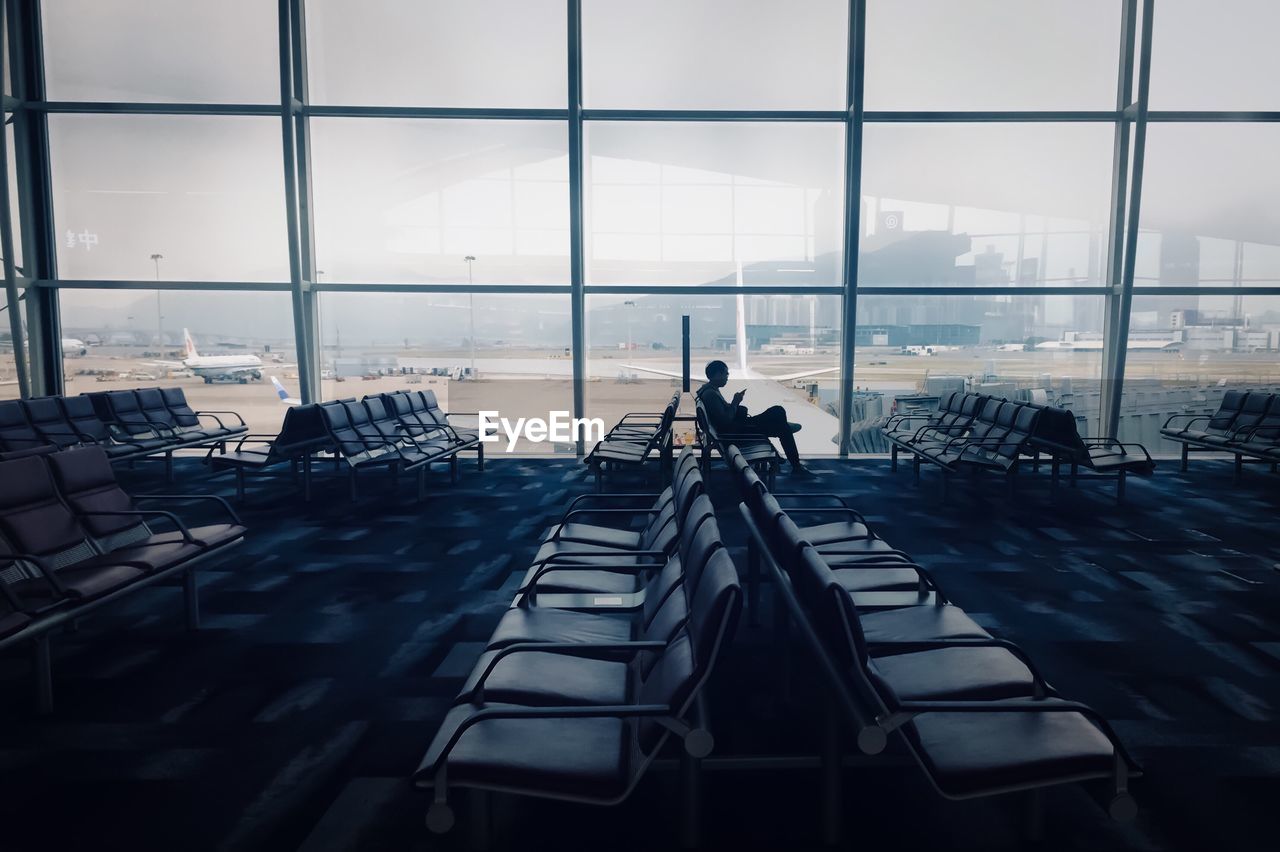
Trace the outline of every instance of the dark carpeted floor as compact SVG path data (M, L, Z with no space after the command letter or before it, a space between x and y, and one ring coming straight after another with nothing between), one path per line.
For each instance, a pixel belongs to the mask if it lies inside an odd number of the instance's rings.
M285 476L258 480L243 511L252 532L249 542L202 572L203 630L184 632L179 588L159 587L88 621L55 644L56 713L44 719L32 713L28 660L13 652L0 659L0 850L414 850L462 847L460 831L444 842L427 836L422 820L428 800L406 781L528 563L536 539L572 496L590 488L582 465L570 460L496 460L480 475L469 463L456 487L434 473L431 498L415 505L409 484L388 496L370 479L363 503L347 504L342 480L320 484L311 506L297 504ZM1107 715L1148 771L1134 788L1143 812L1131 826L1114 826L1086 794L1071 787L1046 797L1047 849L1273 849L1280 778L1280 541L1276 523L1280 478L1253 470L1233 486L1228 463L1197 461L1187 476L1165 461L1153 480L1132 482L1127 506L1116 508L1110 483L1088 482L1051 500L1044 475L1011 501L995 481L961 484L943 505L932 475L916 488L908 471L893 474L884 460L815 462L821 478L805 488L846 494L888 540L931 568L955 601L996 634L1022 644L1056 687ZM845 778L849 848L1014 849L1023 847L1016 802L949 803L938 799L912 767L851 768ZM527 849L657 849L676 845L676 772L647 777L630 803L607 811L524 800L499 802L496 846ZM770 629L744 625L709 694L718 754L747 754L805 745L817 723L804 677L785 706L772 675ZM819 838L816 772L708 773L704 843L709 848L814 848ZM735 556L745 540L726 471L717 466L711 491ZM231 494L229 477L212 478L193 460L179 463L176 490ZM134 491L158 490L155 469L122 472Z

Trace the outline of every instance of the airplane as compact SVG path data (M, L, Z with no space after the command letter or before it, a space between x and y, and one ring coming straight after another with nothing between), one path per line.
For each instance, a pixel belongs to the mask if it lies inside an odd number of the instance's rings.
M1093 352L1101 352L1105 346L1100 338L1069 341L1046 341L1036 344L1036 350L1080 351ZM1149 339L1131 339L1127 340L1127 350L1133 350L1162 351L1173 350L1181 345L1181 341L1173 340Z
M64 357L68 357L83 356L88 354L88 347L86 343L80 339L70 338L61 338L61 346Z
M286 389L276 376L270 376L270 380L282 405L293 406L300 405L301 401L299 398L291 397Z
M251 379L259 381L262 377L263 362L259 357L250 354L218 356L203 356L199 354L188 330L183 328L185 358L181 362L157 361L151 363L172 368L187 368L195 375L204 379L205 383L211 383L217 379L233 379L244 383Z

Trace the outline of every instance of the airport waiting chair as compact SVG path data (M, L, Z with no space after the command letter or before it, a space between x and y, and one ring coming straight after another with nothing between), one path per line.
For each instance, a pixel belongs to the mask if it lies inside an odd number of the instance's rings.
M1160 430L1162 437L1181 445L1181 472L1187 472L1190 451L1222 452L1221 446L1215 442L1228 440L1232 434L1232 427L1242 411L1250 392L1230 390L1224 393L1217 411L1213 414L1175 414L1168 418Z
M216 455L211 447L207 460L213 471L230 470L235 471L237 500L245 501L246 476L288 462L291 466L295 479L299 479L304 502L310 502L313 458L318 453L333 450L334 444L325 428L319 404L306 404L287 408L279 433L275 435L246 433L239 436L229 452Z
M603 440L645 442L659 430L668 419L673 419L679 407L681 394L676 392L661 412L629 412L623 415L605 435Z
M19 456L34 453L52 451L55 447L39 435L28 418L23 402L19 400L0 401L0 453L7 457Z
M233 411L225 410L193 410L186 398L184 390L179 386L158 389L178 431L198 431L210 437L222 437L227 439L247 433L248 427L241 415Z
M153 452L164 444L159 439L140 439L129 436L114 428L99 416L92 399L86 395L60 397L58 401L68 422L81 438L81 443L100 445L113 461L140 458Z
M1245 459L1260 461L1270 465L1273 471L1280 465L1280 395L1256 391L1231 390L1224 394L1217 412L1212 415L1174 415L1168 419L1161 430L1161 436L1181 445L1181 471L1188 471L1190 452L1229 453L1234 457L1234 478L1240 480Z
M68 419L57 396L48 396L25 400L24 406L31 425L45 444L61 449L96 442L91 437L80 433Z
M590 468L595 478L596 490L602 492L605 476L626 470L643 471L646 465L656 457L658 462L659 478L671 467L672 445L672 425L675 415L675 408L670 406L664 412L657 428L645 438L634 440L600 440L583 460Z
M721 561L707 573L722 580L715 593L703 596L705 603L692 607L689 627L658 651L646 645L620 650L655 653L651 665L610 667L607 674L592 661L577 664L577 671L558 665L559 680L540 683L535 706L489 700L483 669L471 694L482 688L483 699L458 704L449 712L415 774L415 782L434 793L426 824L435 833L447 832L454 822L448 791L460 787L603 805L616 804L626 799L674 732L681 736L686 753L697 759L708 755L714 741L701 725L696 700L734 631L741 595ZM598 684L598 693L624 697L618 704L587 703L592 696L581 691L583 676L608 678ZM547 652L545 647L526 651L511 650L496 662L519 666L521 654ZM531 678L504 667L504 677L528 684ZM508 698L521 690L508 688ZM578 744L566 751L565 742Z
M1117 483L1116 496L1117 502L1123 502L1127 475L1152 476L1156 464L1144 446L1133 442L1122 442L1112 437L1085 439L1079 434L1074 413L1065 409L1045 405L1039 409L1040 413L1029 445L1037 453L1043 452L1049 456L1052 464L1051 487L1057 487L1060 475L1060 464L1065 463L1070 466L1070 479L1072 486L1076 484L1079 471L1084 469L1098 475L1115 479Z
M695 414L699 446L701 450L701 464L704 472L709 472L713 454L718 454L728 463L731 446L735 449L751 468L755 470L771 487L774 483L781 464L781 458L771 439L758 435L743 433L722 433L712 425L702 401L697 399Z
M184 495L149 495L153 499L178 500L203 499L223 506L230 522L190 527L172 512L139 509L132 498L119 489L104 449L88 447L0 462L0 594L25 623L0 639L0 648L31 642L35 645L38 703L43 712L52 708L50 635L97 609L153 583L182 575L188 628L195 629L200 621L195 569L205 558L235 545L243 538L244 528L221 498ZM155 531L149 524L158 520L174 527L170 531Z

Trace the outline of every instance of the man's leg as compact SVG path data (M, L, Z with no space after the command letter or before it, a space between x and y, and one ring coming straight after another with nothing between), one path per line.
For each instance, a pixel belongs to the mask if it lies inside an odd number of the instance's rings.
M753 431L765 436L778 438L783 448L785 456L790 463L797 466L801 463L793 433L788 422L785 409L780 406L775 405L758 414L747 418L743 421L744 425Z

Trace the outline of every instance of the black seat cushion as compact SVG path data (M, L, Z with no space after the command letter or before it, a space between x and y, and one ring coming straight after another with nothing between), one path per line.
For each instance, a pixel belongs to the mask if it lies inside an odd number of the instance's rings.
M595 800L614 800L625 792L628 779L625 745L630 741L626 722L615 718L575 718L567 719L501 719L482 721L464 731L447 758L449 784L497 786L511 790L575 796ZM428 781L434 756L463 720L477 711L473 706L461 705L449 711L419 772ZM508 705L484 705L488 708L501 708Z
M572 541L625 550L639 549L641 535L639 531L615 528L583 523L569 522L558 527L559 539L563 541Z
M587 658L552 652L522 651L502 657L484 681L483 696L485 703L501 702L532 706L603 705L620 705L627 702L631 667L624 661ZM470 698L480 678L498 652L489 651L481 655L458 698L466 700Z
M920 581L919 575L914 569L908 568L880 567L856 568L837 568L833 568L833 575L842 587L851 592L878 591L900 591L913 590L919 587Z
M904 729L920 752L923 761L943 792L952 795L970 795L1017 785L1037 785L1086 776L1106 777L1112 770L1115 752L1105 735L1080 714L1072 712L1003 712L929 713L918 717Z
M616 643L633 639L632 620L619 614L605 615L548 608L511 608L501 618L488 643L490 650L521 642Z
M194 539L206 548L220 547L243 538L247 530L243 525L224 523L190 527L188 529ZM178 530L155 533L148 541L153 544L182 542L182 535Z
M816 547L825 544L863 538L869 536L869 529L863 524L850 521L839 521L802 527L802 533L805 540Z
M874 658L870 664L873 675L900 700L990 700L1033 695L1034 679L1030 670L1009 650L997 647L953 647Z
M991 638L989 634L958 607L950 605L938 606L920 606L861 615L860 620L867 643L898 643L955 638Z

